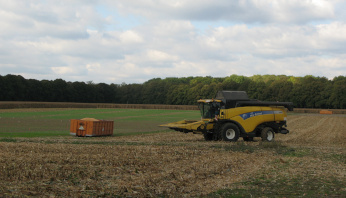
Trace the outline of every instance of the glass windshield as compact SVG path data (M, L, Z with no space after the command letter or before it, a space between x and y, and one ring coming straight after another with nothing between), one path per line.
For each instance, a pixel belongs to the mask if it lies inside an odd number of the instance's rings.
M218 115L219 113L220 107L220 103L216 102L213 102L209 103L199 103L199 107L201 114L202 118L205 119L211 119L215 117L215 115Z

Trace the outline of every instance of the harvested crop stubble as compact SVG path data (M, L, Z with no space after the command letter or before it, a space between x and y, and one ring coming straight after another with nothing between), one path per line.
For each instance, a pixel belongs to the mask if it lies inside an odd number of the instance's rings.
M128 136L118 137L117 140L130 141L150 142L185 142L183 143L190 142L205 142L202 135L198 134L189 133L185 134L180 132L170 131L171 132L156 134L147 134L135 136Z
M346 125L346 115L329 115L307 114L302 114L300 115L295 115L289 116L288 123L288 128L291 132L287 135L278 135L277 139L287 143L298 145L314 145L337 146L346 146L346 131L345 133Z
M238 143L233 143L218 141L205 141L202 135L186 134L178 132L168 132L128 136L110 137L80 138L73 136L25 138L3 138L0 142L0 197L19 197L28 196L45 197L52 196L73 197L82 196L86 197L107 196L160 197L164 196L187 197L202 196L221 189L234 189L240 186L244 190L264 191L270 188L275 193L280 193L282 189L278 188L277 181L281 181L292 197L303 195L298 193L305 193L305 186L300 186L308 184L314 191L319 188L330 190L328 195L345 195L345 130L346 116L298 114L288 116L288 128L291 132L286 135L277 134L275 142L262 143L258 137L255 142L245 142L240 139ZM259 188L248 183L249 181L264 182ZM297 187L301 188L299 192L295 192Z
M196 149L190 146L130 146L80 145L25 143L9 143L1 142L0 147L2 151L0 162L0 189L4 194L46 196L52 195L67 196L94 195L119 195L123 196L130 195L142 196L161 195L183 195L194 196L209 193L225 187L234 182L243 180L251 176L252 172L257 170L263 166L265 162L269 160L270 156L260 153L253 154L239 153L205 147Z

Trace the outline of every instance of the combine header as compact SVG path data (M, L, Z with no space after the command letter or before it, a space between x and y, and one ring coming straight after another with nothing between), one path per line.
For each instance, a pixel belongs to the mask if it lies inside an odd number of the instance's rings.
M203 134L206 141L212 140L237 141L241 136L246 141L252 141L254 137L261 137L263 141L273 141L276 133L286 134L290 132L283 126L286 127L287 117L286 109L293 111L293 102L272 102L253 100L249 99L245 91L219 91L217 94L215 99L202 99L197 101L201 113L202 119L199 121L189 120L185 120L177 122L160 125L178 131L187 133L190 132Z

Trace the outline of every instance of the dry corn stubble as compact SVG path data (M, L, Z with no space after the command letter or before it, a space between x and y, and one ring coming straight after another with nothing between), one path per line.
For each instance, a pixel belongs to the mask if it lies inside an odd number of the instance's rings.
M47 196L51 193L64 196L73 195L78 195L86 190L93 190L98 193L102 191L115 195L132 195L136 194L145 196L163 194L192 195L206 194L217 190L237 181L241 181L262 166L268 159L269 155L228 152L219 149L201 148L196 148L189 146L124 146L86 145L49 144L31 143L1 143L0 147L2 151L0 163L1 170L0 183L4 192L20 195L26 192ZM7 186L10 182L13 186Z
M277 136L277 139L290 144L299 145L311 145L318 146L322 145L327 146L339 146L346 147L346 135L345 131L346 125L346 115L327 115L309 114L306 115L294 115L288 117L288 128L290 131L289 135L283 136L284 135Z

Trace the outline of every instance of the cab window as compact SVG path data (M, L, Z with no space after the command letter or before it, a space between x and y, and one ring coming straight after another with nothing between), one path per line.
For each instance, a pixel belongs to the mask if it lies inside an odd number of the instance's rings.
M199 107L201 114L202 118L205 119L211 119L215 117L215 115L218 115L220 110L220 103L218 102L212 102L210 103L199 103Z

